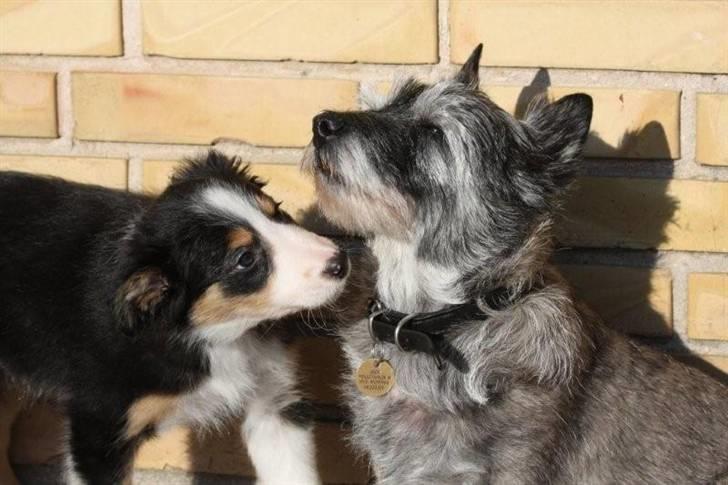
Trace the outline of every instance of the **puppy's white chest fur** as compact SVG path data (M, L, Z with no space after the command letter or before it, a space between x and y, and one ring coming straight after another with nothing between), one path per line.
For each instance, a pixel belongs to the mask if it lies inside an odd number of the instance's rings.
M262 340L250 333L229 342L219 342L209 345L208 352L210 367L210 376L193 391L180 397L174 413L158 425L160 430L179 425L197 424L207 426L216 426L222 424L228 417L239 415L257 395L260 387L275 386L280 382L267 382L272 378L265 370L265 361L285 360L284 350L280 344Z

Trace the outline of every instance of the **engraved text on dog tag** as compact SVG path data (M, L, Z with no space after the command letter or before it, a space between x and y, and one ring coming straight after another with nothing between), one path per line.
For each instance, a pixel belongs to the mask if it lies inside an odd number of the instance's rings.
M394 371L391 365L385 360L373 358L368 358L362 362L357 371L356 376L356 386L362 394L372 397L379 397L388 393L394 385L395 381Z

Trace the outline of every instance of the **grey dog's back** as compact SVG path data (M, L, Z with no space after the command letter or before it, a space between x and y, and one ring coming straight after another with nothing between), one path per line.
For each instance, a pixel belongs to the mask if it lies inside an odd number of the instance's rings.
M593 363L578 384L579 390L567 401L565 435L561 437L561 449L558 458L563 464L555 474L553 482L586 483L713 483L728 472L728 388L699 371L686 366L661 352L636 344L615 332L604 329L595 341Z

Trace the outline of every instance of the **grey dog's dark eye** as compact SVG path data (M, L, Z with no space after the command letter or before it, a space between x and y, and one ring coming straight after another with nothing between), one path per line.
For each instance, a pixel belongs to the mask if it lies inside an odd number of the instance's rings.
M433 124L428 124L424 127L429 133L429 134L433 136L440 137L444 134L443 133L440 127Z
M255 257L252 252L248 251L243 251L238 258L237 264L238 268L244 269L248 269L254 265L255 261Z

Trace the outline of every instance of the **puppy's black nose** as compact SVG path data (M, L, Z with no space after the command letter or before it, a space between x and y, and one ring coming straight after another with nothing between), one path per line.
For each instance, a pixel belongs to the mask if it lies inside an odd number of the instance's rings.
M344 124L342 118L334 113L330 112L324 112L314 117L313 124L314 144L318 146L336 137L342 130Z
M335 256L328 261L324 270L323 273L326 276L337 279L343 279L348 275L349 267L349 262L347 254L340 250Z

